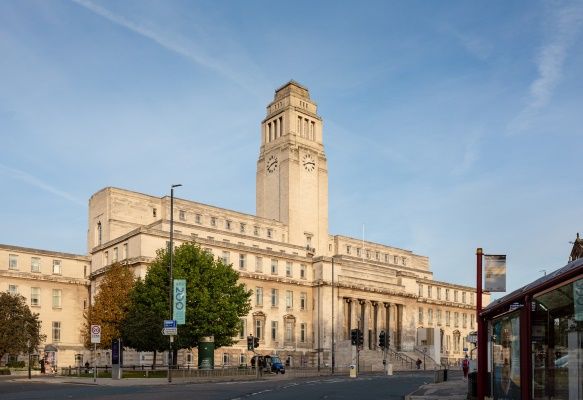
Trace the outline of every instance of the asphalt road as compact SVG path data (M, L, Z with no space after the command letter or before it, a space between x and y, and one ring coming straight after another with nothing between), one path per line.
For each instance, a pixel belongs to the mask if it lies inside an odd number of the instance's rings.
M200 400L276 400L345 399L357 400L392 399L400 399L420 386L433 380L433 372L416 372L391 376L373 375L362 375L356 379L345 376L334 376L290 379L281 377L274 377L260 381L229 382L196 384L184 384L176 383L171 385L105 386L81 383L69 383L29 382L25 380L0 380L0 400L15 400L90 399L110 400L108 399L173 400L193 399Z

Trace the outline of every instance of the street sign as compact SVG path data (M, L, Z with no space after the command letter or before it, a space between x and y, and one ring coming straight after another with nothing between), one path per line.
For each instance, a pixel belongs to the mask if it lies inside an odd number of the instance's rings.
M177 323L176 320L164 320L164 328L175 328L177 327Z
M478 335L477 337L477 332L471 332L467 337L467 342L470 343L477 343Z
M99 325L91 325L91 343L100 344L101 340L101 326Z
M175 327L166 327L162 329L162 334L166 336L176 336L177 334L177 328Z

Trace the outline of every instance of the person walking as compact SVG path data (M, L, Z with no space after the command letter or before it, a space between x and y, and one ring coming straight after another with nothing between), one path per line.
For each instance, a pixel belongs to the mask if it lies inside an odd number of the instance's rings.
M467 354L464 359L462 361L462 369L464 377L464 381L468 379L469 365L469 360Z
M421 366L422 362L419 358L418 358L416 362L417 369L419 370Z

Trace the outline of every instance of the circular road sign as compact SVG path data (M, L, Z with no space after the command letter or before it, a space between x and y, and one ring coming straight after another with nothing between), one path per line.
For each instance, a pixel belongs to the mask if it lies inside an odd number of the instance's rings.
M98 325L92 325L91 328L91 333L94 335L100 335L101 333L101 327Z

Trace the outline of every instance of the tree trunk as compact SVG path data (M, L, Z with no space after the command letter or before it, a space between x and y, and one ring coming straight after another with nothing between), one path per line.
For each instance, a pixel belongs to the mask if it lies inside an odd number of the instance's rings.
M156 362L156 358L157 352L155 349L154 352L153 359L152 370L155 370Z

